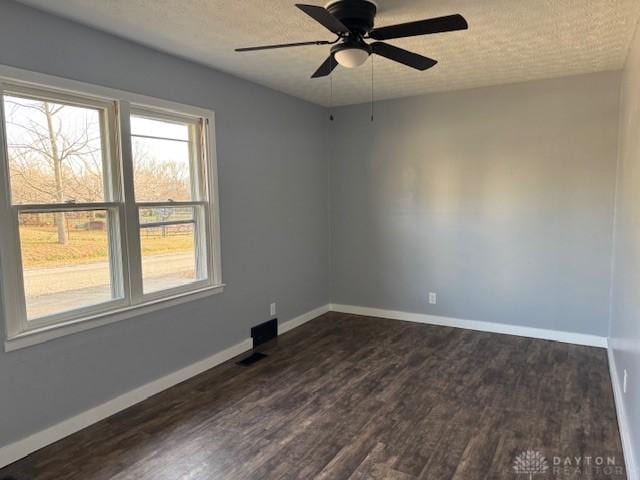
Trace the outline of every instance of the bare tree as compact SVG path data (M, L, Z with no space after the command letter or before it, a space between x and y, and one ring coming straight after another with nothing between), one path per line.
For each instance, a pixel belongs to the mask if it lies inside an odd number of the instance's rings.
M99 128L87 112L95 113L89 110L85 112L74 107L70 107L45 101L26 101L11 98L6 101L7 106L7 125L13 127L12 134L8 135L9 145L10 167L12 179L12 196L19 202L63 203L79 200L90 201L99 199L102 194L102 164ZM64 245L68 242L64 213L56 213L54 217L57 231L58 242ZM74 112L67 112L73 108Z
M53 122L54 111L48 102L43 102L43 108L47 123L47 130L50 148L50 156L54 167L56 200L60 203L64 201L64 184L62 174L62 161L58 148L56 131L54 131ZM58 235L58 242L65 245L68 241L65 227L64 214L59 212L55 214L55 219ZM59 109L64 108L59 106Z
M135 180L136 198L140 200L182 200L191 198L189 170L188 165L177 160L158 161L150 151L142 144L133 142L133 159Z

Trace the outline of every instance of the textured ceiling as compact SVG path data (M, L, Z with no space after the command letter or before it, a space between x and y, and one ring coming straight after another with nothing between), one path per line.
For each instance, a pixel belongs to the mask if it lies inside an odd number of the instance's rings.
M375 97L380 99L609 70L622 68L633 32L640 13L640 0L380 0L376 26L380 26L455 13L462 13L469 22L470 30L388 41L438 60L439 64L430 70L419 72L378 57L374 59ZM249 53L235 53L235 47L309 40L333 40L334 36L293 6L294 0L20 0L26 4L72 19L170 53L194 60L301 98L324 105L367 102L371 94L371 61L354 71L338 67L333 77L333 102L331 98L328 78L313 80L309 77L328 55L328 46L315 46ZM323 2L308 0L310 4L323 5Z

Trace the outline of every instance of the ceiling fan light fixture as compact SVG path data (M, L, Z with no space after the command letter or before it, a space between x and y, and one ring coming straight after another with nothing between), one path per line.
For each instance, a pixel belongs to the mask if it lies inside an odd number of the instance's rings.
M369 56L369 52L363 49L355 47L350 48L345 48L340 50L335 53L335 58L338 63L342 66L348 68L353 68L357 67L361 65L366 61Z

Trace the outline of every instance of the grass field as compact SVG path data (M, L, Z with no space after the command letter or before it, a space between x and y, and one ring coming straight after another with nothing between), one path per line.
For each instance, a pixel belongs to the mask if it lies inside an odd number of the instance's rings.
M32 267L46 267L60 265L72 265L106 260L108 255L107 232L98 230L70 230L67 245L58 243L57 234L54 226L30 226L22 225L20 229L20 234L23 266L27 268ZM169 234L163 237L157 231L152 234L147 231L143 231L141 238L143 256L191 251L193 247L193 235L189 233Z

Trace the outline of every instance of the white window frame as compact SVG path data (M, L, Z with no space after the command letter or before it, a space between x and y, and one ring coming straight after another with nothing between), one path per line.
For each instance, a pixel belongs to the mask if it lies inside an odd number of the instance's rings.
M0 65L0 266L2 286L2 301L4 308L5 350L9 351L128 318L223 291L221 260L218 191L214 112L209 110ZM28 94L39 98L47 93L58 99L102 110L104 147L109 171L104 174L113 180L102 202L55 205L11 205L3 106L3 95L5 91L19 95ZM88 209L109 210L112 277L113 288L122 293L122 298L101 304L27 321L18 229L19 212L50 212ZM192 177L193 200L184 202L135 202L130 115L142 113L153 118L179 121L199 125L197 139L198 171ZM203 228L194 228L194 234L203 233L197 244L206 246L206 256L197 255L199 272L206 268L207 278L178 287L144 294L142 283L139 212L145 206L195 206L194 213L199 212Z

